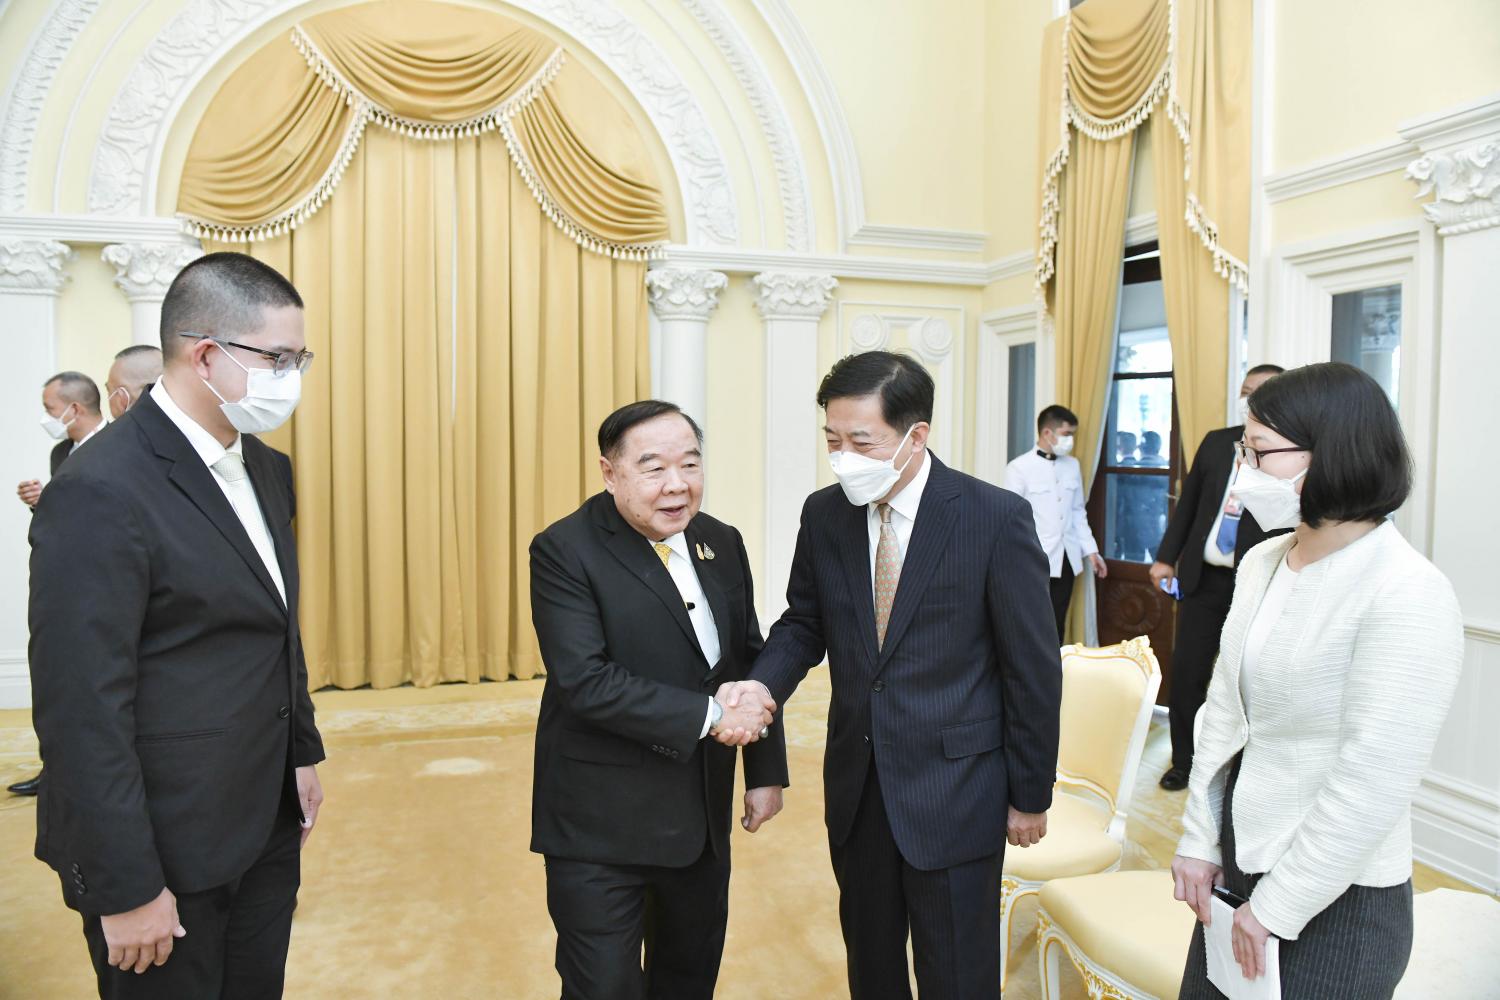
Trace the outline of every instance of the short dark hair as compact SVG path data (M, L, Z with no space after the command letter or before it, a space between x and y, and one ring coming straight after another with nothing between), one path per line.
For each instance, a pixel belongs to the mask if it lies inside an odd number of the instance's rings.
M160 339L164 358L172 358L186 345L182 333L200 333L229 338L255 332L262 327L264 309L292 306L303 309L303 301L291 282L272 267L248 255L231 252L217 252L197 259L187 265L171 283L162 304Z
M892 352L875 350L849 355L837 361L822 380L816 395L816 404L825 410L832 400L879 395L882 418L890 427L903 433L919 422L931 423L936 387L931 376L921 364L909 356Z
M1270 363L1266 363L1251 368L1246 372L1246 377L1265 374L1274 375L1279 375L1285 372L1286 369L1281 366Z
M1042 410L1037 419L1037 430L1039 435L1045 429L1071 425L1077 426L1079 421L1076 415L1070 409L1058 404L1052 404Z
M662 400L648 399L627 404L617 409L602 421L598 431L598 443L601 456L613 461L618 456L627 434L633 427L664 415L673 414L681 416L693 432L700 448L703 443L703 432L697 423L676 404Z
M1384 389L1363 370L1338 361L1299 367L1269 380L1248 397L1252 417L1312 454L1301 492L1302 521L1315 529L1326 522L1379 521L1403 505L1411 492L1413 473L1409 449L1397 415Z
M1143 451L1153 454L1160 454L1162 443L1162 437L1158 432L1152 431L1144 431L1141 437L1141 447Z
M157 346L146 344L135 344L121 350L114 356L114 360L123 360L142 356L147 354L160 355L162 350Z
M76 371L68 370L56 374L43 383L43 390L55 383L59 385L59 394L65 402L79 405L90 413L96 414L100 413L101 397L97 384L89 376Z

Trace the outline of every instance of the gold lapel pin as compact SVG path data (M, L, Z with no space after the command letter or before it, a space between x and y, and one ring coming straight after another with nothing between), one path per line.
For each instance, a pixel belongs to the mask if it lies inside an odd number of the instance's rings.
M701 543L695 545L696 552L700 560L712 561L716 556L713 551L707 544Z

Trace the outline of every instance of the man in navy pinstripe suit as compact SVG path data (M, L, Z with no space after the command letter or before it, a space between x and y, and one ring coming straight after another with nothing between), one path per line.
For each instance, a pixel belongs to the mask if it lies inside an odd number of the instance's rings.
M1044 836L1056 765L1061 674L1048 590L1049 572L1028 504L1018 496L945 467L926 448L934 394L933 380L920 364L901 354L870 352L841 359L822 381L816 402L825 410L828 450L839 484L811 495L805 503L787 592L788 606L737 695L785 702L810 668L828 657L833 690L825 764L825 810L853 999L910 997L906 939L911 935L917 983L924 998L999 997L999 883L1005 843L1026 848Z

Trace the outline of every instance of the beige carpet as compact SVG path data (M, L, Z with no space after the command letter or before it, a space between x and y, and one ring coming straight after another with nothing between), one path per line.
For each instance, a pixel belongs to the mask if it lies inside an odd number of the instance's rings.
M558 997L541 862L527 851L533 727L540 681L384 691L325 692L315 696L330 758L320 770L328 800L304 859L304 881L292 939L287 996L296 1000L462 1000ZM821 762L828 693L825 673L817 670L790 704L788 729L793 781L784 814L753 837L736 827L730 922L718 996L727 1000L818 1000L846 995L835 895L822 819ZM0 999L90 997L92 978L76 915L62 905L56 875L30 856L35 822L33 799L0 798ZM1170 862L1183 795L1163 793L1154 784L1169 755L1165 728L1152 728L1129 830L1126 867L1162 867ZM9 783L35 771L35 744L25 712L0 712L0 780ZM1038 996L1033 930L1035 905L1025 901L1018 913L1009 998ZM1077 976L1065 966L1064 991L1069 1000L1086 996ZM1424 870L1417 875L1420 889L1460 884Z

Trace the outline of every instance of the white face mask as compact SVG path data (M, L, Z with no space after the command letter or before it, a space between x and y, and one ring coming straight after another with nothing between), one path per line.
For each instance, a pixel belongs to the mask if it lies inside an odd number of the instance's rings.
M911 433L909 429L891 458L883 461L874 459L854 452L838 451L829 454L829 460L832 470L850 503L860 507L886 496L914 457L915 449L899 470L894 467L894 455L899 453Z
M1236 406L1237 422L1240 425L1244 425L1248 419L1249 413L1249 401L1248 396L1240 396L1237 400Z
M1057 438L1052 450L1055 456L1064 457L1070 455L1073 449L1075 437L1074 435L1065 435Z
M1229 491L1240 500L1262 529L1270 531L1296 527L1301 521L1300 497L1295 484L1307 474L1307 468L1291 479L1282 479L1246 465L1240 465Z
M70 420L65 422L44 411L40 423L44 430L52 439L60 441L67 437L68 429L74 421Z
M208 382L204 382L221 402L221 410L238 432L255 434L270 432L284 424L290 417L300 401L301 387L301 372L293 370L279 375L271 369L249 368L242 364L220 345L215 342L216 347L247 373L246 393L242 399L234 402L228 401Z

